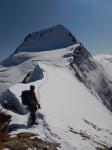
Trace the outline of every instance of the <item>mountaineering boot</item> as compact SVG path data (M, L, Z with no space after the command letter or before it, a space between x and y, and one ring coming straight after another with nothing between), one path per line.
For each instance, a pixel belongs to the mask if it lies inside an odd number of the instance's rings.
M39 125L38 124L36 121L35 123L31 123L31 127Z
M36 125L38 125L38 122L32 121L31 124L31 126Z
M34 125L38 125L38 122L35 122Z

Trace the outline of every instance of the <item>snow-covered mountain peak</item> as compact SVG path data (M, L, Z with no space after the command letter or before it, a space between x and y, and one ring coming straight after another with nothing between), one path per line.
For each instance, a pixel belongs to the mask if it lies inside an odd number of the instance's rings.
M71 32L62 25L59 25L46 29L36 32L34 32L30 34L26 37L21 45L16 49L15 53L24 52L37 52L42 51L53 50L67 47L72 45L76 43L77 42L75 37L71 34Z
M36 133L41 139L45 139L51 142L55 142L60 144L60 150L87 150L106 149L112 146L112 114L111 116L112 108L112 80L107 75L105 71L100 63L98 63L80 42L76 40L74 36L67 29L61 25L57 25L57 26L37 32L32 33L27 36L22 44L18 48L15 53L5 60L0 63L0 104L3 106L0 106L4 111L7 107L7 113L11 115L12 118L10 124L9 129L12 135L15 135L22 132L27 132ZM30 118L26 108L22 105L21 96L22 90L30 90L30 85L35 85L35 89L36 95L41 105L41 110L36 112L37 118L39 125L33 128L29 128L29 124Z

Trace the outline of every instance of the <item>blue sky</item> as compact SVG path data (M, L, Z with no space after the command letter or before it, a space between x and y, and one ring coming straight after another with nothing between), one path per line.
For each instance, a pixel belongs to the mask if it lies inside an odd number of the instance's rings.
M14 51L20 44L28 33L42 29L59 24L62 24L70 30L74 35L77 38L81 41L90 52L95 53L104 53L111 52L112 50L112 0L0 0L0 59L2 59L6 57Z

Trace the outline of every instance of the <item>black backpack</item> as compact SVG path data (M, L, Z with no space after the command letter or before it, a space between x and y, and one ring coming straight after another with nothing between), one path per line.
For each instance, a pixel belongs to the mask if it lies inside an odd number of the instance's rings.
M27 90L23 90L25 91L22 91L21 97L22 101L22 105L28 105L28 99L29 91Z

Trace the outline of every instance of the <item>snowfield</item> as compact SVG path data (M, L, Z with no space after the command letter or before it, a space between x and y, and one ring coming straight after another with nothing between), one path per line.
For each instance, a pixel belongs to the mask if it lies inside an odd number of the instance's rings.
M49 63L50 57L48 61L38 61L38 66L35 66L34 70L30 79L29 83L26 84L20 83L14 85L9 88L10 93L8 98L6 92L5 95L6 99L10 104L16 108L19 113L22 109L23 115L9 111L6 113L11 114L12 118L12 122L11 122L13 130L11 134L15 134L22 131L33 132L39 134L40 137L48 140L57 142L61 143L61 149L64 150L72 149L70 150L79 149L83 150L89 149L93 150L97 147L103 147L102 145L112 146L112 134L111 136L112 128L112 116L110 112L93 96L92 96L87 88L75 78L73 72L67 67L66 67L68 60L64 59L62 62L61 59L63 57L60 57L60 62L59 59L60 51L54 51L55 55L54 56L58 55L58 61L54 59ZM21 100L20 96L22 91L29 88L31 84L36 85L36 94L41 104L42 108L37 114L37 119L39 122L39 126L32 128L28 128L29 113L26 108L21 105ZM34 58L32 55L34 54L30 54L31 58L24 64L31 64L36 57L36 53ZM43 70L43 75L42 79L37 80L40 73L40 69ZM10 99L12 93L16 98ZM37 61L39 57L44 60L46 58L42 58L38 54ZM23 62L19 67L19 68L24 66ZM54 52L48 52L49 54ZM46 54L45 57L47 57L48 54ZM12 70L12 66L11 69Z
M61 143L58 150L99 150L97 149L105 150L110 147L112 147L112 112L107 109L90 91L82 82L80 82L76 76L76 72L71 68L70 64L73 59L73 54L74 50L81 45L77 43L71 46L68 45L70 39L70 36L65 43L60 46L67 44L69 47L52 50L44 51L36 51L37 45L35 45L35 40L28 42L29 38L27 41L30 45L36 52L29 50L30 52L27 51L28 49L24 43L17 49L15 54L12 55L8 58L0 63L0 104L1 102L0 108L2 108L4 112L12 116L11 121L9 128L11 136L15 136L15 134L23 132L29 132L36 133L41 139L45 139L51 142ZM26 106L23 106L21 100L21 94L23 90L29 90L30 85L35 85L36 89L35 88L36 95L41 105L41 109L36 112L37 118L38 126L30 127L30 114ZM97 75L91 71L88 76L90 81L94 80L96 82L95 80ZM111 82L111 73L108 69L112 66L108 64L108 68L106 73ZM3 104L8 104L10 109L5 109ZM44 35L48 37L48 33L45 29ZM88 63L86 67L86 59L84 66L88 70ZM75 56L79 56L77 50ZM21 82L25 79L26 83ZM52 37L57 38L54 36L54 32ZM36 36L37 39L41 36ZM34 41L34 44L29 43ZM63 32L68 34L65 30ZM35 35L37 35L42 32L40 32ZM34 40L35 33L33 36ZM94 63L91 64L94 66Z

